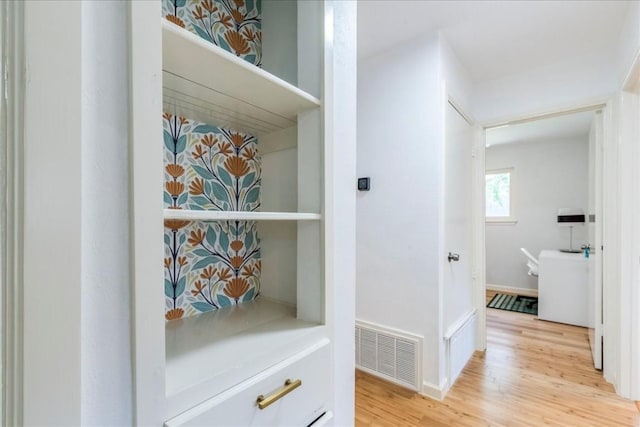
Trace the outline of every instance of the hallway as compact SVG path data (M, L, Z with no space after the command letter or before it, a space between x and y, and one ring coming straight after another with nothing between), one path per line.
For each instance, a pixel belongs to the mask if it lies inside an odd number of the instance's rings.
M394 426L405 425L434 426L513 426L640 426L640 415L632 402L619 398L614 392L612 386L604 381L601 374L593 368L587 337L587 329L537 320L536 316L493 309L487 309L488 333L486 354L476 352L443 402L438 402L358 371L356 375L356 426ZM494 295L488 292L487 301Z

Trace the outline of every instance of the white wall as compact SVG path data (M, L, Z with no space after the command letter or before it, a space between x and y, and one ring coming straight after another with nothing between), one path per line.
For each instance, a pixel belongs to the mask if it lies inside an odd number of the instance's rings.
M472 109L473 84L468 71L459 60L448 42L443 35L439 35L440 47L441 69L442 77L445 81L447 95L453 99L459 108L468 116L473 120L474 116Z
M442 117L431 103L439 95L433 79L436 73L434 37L426 35L360 61L358 76L358 176L371 176L372 191L358 194L357 217L357 273L356 316L360 319L425 336L424 380L436 385L442 377L435 367L441 353L442 318L433 315L442 297L442 288L435 282L441 280L441 272L432 260L439 257L442 248L433 242L441 237L437 229L443 213L432 206L441 202L441 169ZM638 47L638 3L631 2L630 16L624 30L619 51L602 51L565 59L553 64L534 68L525 72L473 85L472 113L480 124L485 124L605 101L620 88L618 75L627 69L622 65ZM463 108L467 105L461 85L450 85L452 94ZM555 247L564 246L568 240L568 229L559 230L553 222L558 234ZM455 77L455 67L447 72L447 64L441 64L441 76ZM585 158L583 207L586 211L587 171ZM517 251L518 263L526 271L522 257ZM443 59L448 53L444 46L440 53ZM575 241L582 243L578 230ZM551 214L554 221L557 206Z
M589 103L597 103L608 100L620 89L634 59L640 52L640 2L631 0L624 23L620 30L619 44L615 48L590 53L582 56L570 57L556 63L534 68L524 72L488 81L477 82L474 87L473 100L473 110L479 122L485 124L573 107Z
M334 32L334 40L332 61L325 61L325 70L334 84L325 101L325 126L332 131L325 135L329 147L325 152L326 160L333 168L333 178L328 181L325 190L331 196L327 201L325 226L331 231L329 241L325 241L328 253L326 266L332 277L328 278L333 284L332 293L325 296L329 305L329 315L333 317L331 326L334 334L333 357L334 376L332 380L333 389L334 425L351 425L355 417L355 349L354 334L355 330L356 242L356 201L353 188L355 182L357 133L353 122L357 117L357 3L336 1L325 5L325 13L332 12L329 16L334 20L329 24Z
M127 4L115 2L29 2L25 4L27 80L25 91L25 143L24 388L24 425L132 425L132 388L129 257L128 130L128 81Z
M356 245L356 318L361 320L425 336L423 377L434 385L439 383L438 365L440 296L438 287L440 260L438 256L439 222L441 132L438 108L438 37L434 34L361 61L358 65L357 170L358 177L371 176L371 191L359 192L357 198Z
M479 123L486 124L579 106L590 103L598 103L604 101L619 88L619 84L616 75L616 51L603 51L563 60L553 64L534 68L525 72L493 80L477 83L474 88L473 103L473 110Z
M629 3L629 8L624 25L621 30L618 52L617 70L618 88L622 86L634 60L640 53L640 2L633 1Z
M24 145L24 371L24 425L48 425L54 420L61 425L81 425L81 374L78 368L81 358L80 326L81 280L81 241L80 237L81 211L81 129L78 120L81 115L81 3L25 2L25 60L27 72L25 80Z
M558 227L556 222L557 210L562 207L579 207L588 213L588 135L582 137L560 140L536 141L521 143L494 145L486 150L486 170L513 167L513 209L517 224L486 224L486 255L487 283L496 285L532 289L537 289L537 280L527 275L526 259L519 249L524 247L537 257L541 250L569 247L569 227ZM574 227L574 247L578 247L588 241L588 229L585 225Z
M82 227L81 231L82 239L82 335L82 425L124 424L132 423L132 390L130 294L129 218L128 127L128 44L126 31L114 31L127 22L128 8L124 2L83 2L82 9L82 110Z
M357 193L357 258L356 317L360 320L424 336L423 361L423 376L425 387L442 388L445 378L443 335L444 324L442 259L443 255L443 186L445 94L442 88L447 87L461 105L469 105L468 94L470 83L465 71L440 35L433 32L378 55L361 60L358 65L358 136L357 169L359 177L371 176L371 191Z

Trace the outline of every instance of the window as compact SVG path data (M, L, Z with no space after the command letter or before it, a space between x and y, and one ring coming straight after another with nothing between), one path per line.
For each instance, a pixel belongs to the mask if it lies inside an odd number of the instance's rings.
M513 169L504 169L500 170L486 171L486 189L485 193L486 201L486 222L515 222L512 206L513 194Z

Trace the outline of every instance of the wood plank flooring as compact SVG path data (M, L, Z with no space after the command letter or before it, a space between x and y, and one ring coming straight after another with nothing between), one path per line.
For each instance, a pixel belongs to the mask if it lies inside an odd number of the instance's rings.
M564 426L576 427L587 426L640 426L640 415L633 402L622 399L615 394L612 386L604 381L600 372L593 368L586 329L577 327L538 320L536 316L487 308L488 344L486 353L476 352L443 402L439 402L359 371L356 374L356 426ZM493 296L494 292L487 292L487 301Z

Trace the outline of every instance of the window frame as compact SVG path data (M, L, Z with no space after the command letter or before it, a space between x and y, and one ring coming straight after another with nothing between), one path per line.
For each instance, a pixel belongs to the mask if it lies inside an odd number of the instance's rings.
M491 169L487 169L484 174L485 178L484 191L484 195L485 207L484 211L485 217L485 222L491 224L516 224L517 220L514 214L514 191L515 171L515 167L506 167L508 168ZM488 216L487 213L486 206L487 188L486 179L487 175L506 174L505 173L509 174L509 216Z

